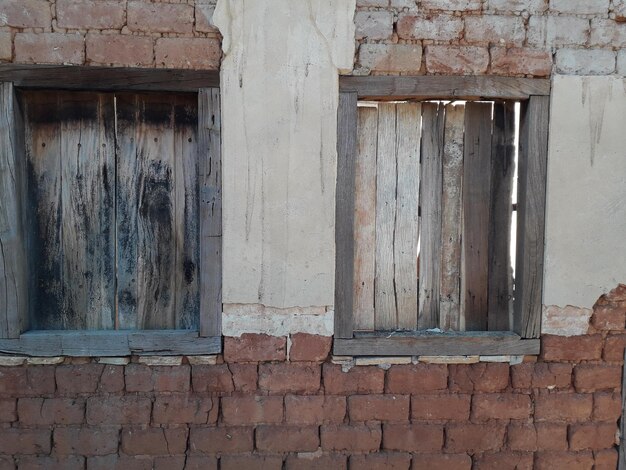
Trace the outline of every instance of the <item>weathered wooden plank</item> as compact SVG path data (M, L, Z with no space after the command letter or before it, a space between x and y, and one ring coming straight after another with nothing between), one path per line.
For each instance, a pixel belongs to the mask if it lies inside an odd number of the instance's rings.
M550 80L544 79L512 78L506 77L482 76L377 76L373 77L343 76L340 79L340 91L351 92L357 92L359 99L384 100L419 99L423 100L432 99L479 99L483 98L516 100L525 99L533 95L550 95Z
M626 470L626 408L626 353L624 359L624 363L622 375L622 380L621 397L622 401L620 425L619 459L618 462L618 470Z
M221 337L199 337L197 332L189 331L159 330L133 332L123 331L89 331L29 332L24 334L18 339L0 339L0 354L17 354L27 356L43 357L62 356L104 356L108 357L138 355L183 355L214 354L220 352L221 344Z
M333 351L334 355L358 356L362 355L371 356L417 356L421 355L434 356L480 355L534 355L540 352L540 340L522 340L518 335L495 335L491 336L479 335L428 335L420 336L415 336L367 337L360 337L353 339L335 339Z
M424 103L422 108L421 185L420 191L421 213L420 229L419 310L418 325L419 329L425 329L437 327L439 321L440 275L442 215L441 208L442 184L442 170L445 110L444 106L433 103Z
M491 177L491 194L488 248L489 252L488 285L488 329L494 331L505 331L510 329L512 312L513 284L510 247L511 239L513 181L515 170L515 103L510 101L494 103L493 121Z
M357 147L357 93L340 93L338 107L337 167L335 236L336 254L335 281L335 338L351 338L353 334L353 312L354 258L354 212L355 166Z
M397 315L396 292L394 265L394 238L396 218L397 161L396 156L396 104L379 104L378 123L378 139L376 166L376 263L375 270L376 274L375 291L375 329L380 330L391 330L397 328Z
M221 334L222 295L221 296L222 276L221 240L222 230L222 206L221 189L222 185L221 156L221 117L219 88L201 89L198 96L198 153L200 206L199 204L200 232L200 332L201 336L213 336Z
M162 91L183 92L195 92L202 87L219 87L219 72L206 70L129 68L111 67L42 65L8 64L0 64L0 81L13 81L15 86L37 88L108 90Z
M375 330L374 296L375 274L376 213L374 208L376 207L376 165L377 143L378 109L373 106L358 107L358 151L356 163L355 189L354 258L354 330Z
M464 270L462 274L464 290L462 293L464 318L464 331L487 330L488 292L488 248L490 197L492 103L468 103L466 107L465 124L463 191L463 228L462 245Z
M516 268L514 318L514 331L526 338L539 338L540 329L542 298L545 217L546 180L548 144L549 109L549 97L532 96L522 107L520 122L519 160L518 167L518 214Z
M462 189L465 113L465 104L447 104L445 114L445 121L442 184L442 254L440 300L440 328L444 330L459 330L460 322L460 295L462 212Z
M417 276L419 221L420 142L421 135L421 103L404 103L397 105L397 124L396 141L397 163L396 216L394 238L394 273L397 311L397 328L413 330L417 329L418 311L418 280Z
M12 83L0 83L0 338L17 338L28 322L27 266L24 245L22 189L24 183L23 148L23 126Z

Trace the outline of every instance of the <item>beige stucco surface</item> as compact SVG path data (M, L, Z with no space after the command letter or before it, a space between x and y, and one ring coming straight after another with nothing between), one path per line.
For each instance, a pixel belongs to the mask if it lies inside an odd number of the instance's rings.
M585 308L591 308L598 297L626 279L626 79L617 77L585 77L556 75L553 80L551 112L547 188L544 305L564 307L570 305Z
M223 160L223 302L229 304L258 304L281 308L300 306L327 306L334 304L334 235L336 164L336 117L338 97L338 73L352 69L354 50L354 22L355 0L219 0L213 18L224 37L221 77Z

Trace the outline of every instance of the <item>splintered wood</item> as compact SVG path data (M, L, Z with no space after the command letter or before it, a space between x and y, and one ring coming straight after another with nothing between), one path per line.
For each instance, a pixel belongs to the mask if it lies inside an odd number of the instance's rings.
M513 282L510 249L513 179L515 168L515 102L423 103L392 103L364 104L358 108L358 132L355 177L354 262L354 330L366 331L419 330L438 328L445 330L510 330Z

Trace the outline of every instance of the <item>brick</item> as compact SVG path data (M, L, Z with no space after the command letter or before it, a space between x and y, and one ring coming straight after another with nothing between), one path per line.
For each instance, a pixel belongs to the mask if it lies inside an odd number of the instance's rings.
M122 35L109 35L89 34L86 38L86 51L87 61L94 64L136 66L152 65L153 61L153 42L152 38L146 37Z
M470 470L472 466L472 461L470 456L466 454L415 454L413 457L411 470Z
M295 333L290 336L291 342L289 353L289 361L297 361L318 362L326 360L330 352L333 337L301 333Z
M350 468L355 468L361 470L378 470L382 469L393 470L408 470L411 463L411 455L407 453L385 452L361 455L354 455L350 456Z
M387 39L391 37L393 30L393 16L390 11L382 10L376 11L357 11L354 20L356 28L356 39L362 39L366 38L372 40L378 40Z
M104 368L103 364L91 364L69 365L61 365L56 368L56 379L58 392L65 395L72 395L84 393L93 393L97 391L100 378Z
M368 421L372 420L385 421L408 421L409 417L410 397L407 395L357 395L348 397L348 405L350 421Z
M235 391L244 393L248 393L256 391L258 387L258 366L255 364L234 364L229 364L229 368L232 374L233 383Z
M520 423L516 423L512 422L507 429L507 448L513 451L528 451L532 452L537 450L537 431L534 424Z
M591 452L582 452L578 453L564 452L540 452L536 454L535 465L535 470L552 470L556 469L579 470L591 470L593 466L594 462L593 456Z
M185 470L218 470L218 461L215 456L199 455L188 455L186 459L186 463Z
M56 4L56 13L57 25L62 28L77 29L121 29L125 23L125 2L122 0L58 0Z
M609 421L616 422L621 415L621 397L620 393L604 393L600 392L594 394L593 413L593 421Z
M2 13L0 16L0 26L7 26L19 28L50 28L52 19L50 3L45 0L0 0L0 10Z
M261 334L242 334L241 337L224 337L224 360L227 362L253 362L276 361L284 361L286 358L286 337L278 337Z
M622 367L615 365L591 364L579 364L574 369L574 384L578 392L618 389L621 387L622 375Z
M74 64L79 65L84 63L84 39L82 35L78 34L48 33L17 33L15 36L15 61L23 63L54 64Z
M446 451L454 453L457 452L480 452L498 450L503 446L505 430L505 427L497 424L467 424L451 424L446 427Z
M573 367L571 364L551 363L522 363L511 367L511 379L512 387L516 389L544 388L551 389L566 389L570 388L572 381L572 371Z
M191 33L194 22L194 7L186 4L154 3L150 3L146 1L134 1L132 0L128 2L127 11L127 25L131 31L136 31L152 33Z
M280 363L276 364L261 364L258 371L259 377L259 389L270 393L281 394L288 393L311 394L318 392L321 384L321 366L317 364L303 364Z
M344 455L334 453L317 455L317 452L315 455L311 454L289 455L286 460L285 470L291 470L347 470L347 457Z
M221 55L221 48L220 41L216 38L161 38L156 40L155 49L156 66L175 68L184 68L214 70L219 70ZM180 54L180 50L184 50L186 54Z
M530 417L532 410L530 396L521 394L504 393L502 394L475 394L472 401L472 420L505 419L526 419Z
M568 449L567 432L567 425L563 424L545 423L536 423L537 437L537 449L540 451L563 451Z
M111 396L109 397L92 397L88 399L87 403L86 422L91 425L116 424L148 424L150 419L152 404L150 399L136 396L123 396L121 397Z
M626 335L622 334L615 335L608 335L606 338L603 351L603 360L608 361L623 362L624 356L624 352L626 345ZM622 73L619 71L620 63L620 56L624 55L624 71L626 71L626 54L618 54L618 73Z
M109 365L105 365L104 369L100 378L99 391L110 393L120 392L124 390L125 386L124 375L124 366Z
M282 457L276 456L252 455L223 455L220 460L220 470L240 470L244 469L249 470L282 470L283 465L283 461Z
M494 10L502 12L521 12L526 11L530 13L541 13L546 11L548 7L548 0L488 0L487 10Z
M196 0L195 9L195 29L200 32L218 32L218 28L214 25L212 17L216 6L215 1L207 0Z
M482 2L479 0L424 0L420 3L422 8L428 10L462 11L463 12L474 10L480 10L482 7Z
M584 421L590 418L593 405L593 396L588 394L546 393L535 396L535 421Z
M346 412L346 398L342 396L301 396L287 395L285 398L285 407L286 419L288 423L301 424L338 424L343 423Z
M551 53L545 50L526 48L514 48L492 47L490 51L491 57L491 73L499 75L532 75L538 77L545 77L551 75L552 65L552 57Z
M190 366L186 365L172 366L148 366L140 364L129 364L125 370L126 390L130 392L149 392L153 391L162 392L181 392L190 390Z
M614 47L619 48L626 47L626 28L612 20L592 20L592 25L590 45L594 47ZM614 330L623 331L626 326L626 306L602 306L594 308L591 323L593 327L599 330Z
M611 449L605 449L598 451L594 451L594 470L613 470L617 468L618 462L618 454L617 449L613 448Z
M367 394L378 393L382 393L384 385L385 375L385 371L375 366L364 366L354 367L347 372L342 371L341 366L332 364L323 364L323 381L326 394L333 395ZM391 393L398 393L394 391Z
M13 422L17 420L17 403L15 399L0 399L0 423L9 423Z
M452 394L430 395L419 394L412 397L411 412L412 419L427 420L445 420L464 421L469 419L471 396L462 394Z
M200 452L212 454L224 453L222 454L245 452L251 452L254 448L254 429L251 427L238 427L192 427L190 430L190 450L194 452Z
M194 392L208 392L216 394L225 394L234 391L233 377L228 364L219 364L217 365L201 365L192 367L192 383Z
M332 451L371 452L377 451L380 447L382 436L380 425L323 425L320 430L321 438L321 445L323 450Z
M406 14L404 13L399 15L396 28L398 35L401 39L412 39L431 40L448 41L460 39L464 26L463 20L461 18L445 14L437 14L426 16L419 16L412 14Z
M543 450L560 451L568 449L567 424L539 423L535 424L512 422L507 429L507 448L513 451L520 451L531 452L539 450Z
M317 450L320 444L319 439L318 426L290 426L286 425L270 426L264 425L256 427L255 437L256 447L258 451L272 453L301 452L313 452Z
M469 16L465 18L465 40L472 44L510 45L521 46L525 39L526 32L523 18L516 16L490 15L483 15L481 16Z
M550 10L554 12L575 15L580 14L607 15L609 8L609 0L550 0Z
M51 431L48 429L29 429L7 428L0 428L0 454L49 454L51 449Z
M121 448L124 453L130 455L161 455L184 454L187 446L187 428L127 428L122 430Z
M473 468L476 470L508 470L533 470L533 453L511 452L499 452L497 453L489 453L483 454L475 460L475 464Z
M56 388L54 367L46 366L40 366L38 367L0 367L0 396L17 396L21 397L28 396L37 396L53 394Z
M617 427L616 423L588 423L580 424L570 425L569 430L568 437L571 450L577 451L584 450L599 450L613 447L616 443L616 437Z
M506 389L509 384L509 365L505 363L478 363L466 365L452 365L449 367L450 377L450 388L452 391L465 392L498 392Z
M385 424L383 427L383 448L389 450L411 452L420 452L425 453L438 451L442 449L444 441L444 431L443 426L439 425L415 424Z
M85 401L81 398L52 398L48 399L40 398L20 398L18 402L18 415L21 424L26 425L78 424L83 424L85 417Z
M573 336L567 337L548 335L542 335L541 357L544 361L569 361L596 360L600 359L602 350L602 335L596 335Z
M157 397L153 406L153 422L156 424L209 424L217 422L219 407L219 398L212 399L207 397L195 396L187 394L177 394L175 395Z
M119 430L117 427L100 427L96 428L78 427L59 427L54 430L53 438L54 446L54 453L62 455L70 454L88 456L105 455L118 452Z
M225 397L221 399L221 405L224 424L231 425L262 424L271 424L283 422L283 396L270 396L266 397L260 396L254 396L252 397Z
M35 469L58 470L83 470L85 467L85 458L81 456L40 456L28 455L26 456L20 456L16 458L19 469Z
M12 59L12 38L11 33L7 32L0 32L0 60L4 60L9 61Z
M581 18L564 16L560 17L554 16L531 16L529 20L527 34L527 42L529 46L546 47L553 47L581 45L586 44L590 28L589 21Z
M486 72L489 65L489 51L485 48L469 46L427 46L425 50L426 62L426 68L429 73L446 74L482 74Z
M186 455L179 455L177 456L168 456L158 457L158 456L154 458L154 470L185 470L188 468L186 464Z
M0 456L0 469L3 470L15 470L15 463L12 456Z
M126 470L130 469L135 470L153 470L154 466L152 457L145 456L137 457L113 454L104 456L89 457L87 460L87 470Z
M386 393L401 394L417 394L424 392L443 390L447 389L448 375L448 370L446 365L434 364L418 364L414 365L397 365L390 368L387 375L387 383L385 389Z
M359 63L362 67L371 71L397 73L403 72L416 74L420 72L422 59L422 46L414 44L363 44L359 47L358 58Z

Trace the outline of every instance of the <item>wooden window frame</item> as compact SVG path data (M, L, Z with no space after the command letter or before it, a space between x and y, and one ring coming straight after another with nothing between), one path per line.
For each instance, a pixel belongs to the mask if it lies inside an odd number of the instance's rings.
M222 261L221 256L222 237L221 206L221 153L219 73L214 71L120 68L81 66L60 66L0 64L0 171L0 197L4 199L0 207L0 217L4 217L5 226L0 233L0 274L5 282L4 296L0 296L0 354L16 354L30 356L119 356L142 355L203 355L221 353L221 315L222 311L221 284ZM198 330L58 331L29 331L26 251L22 236L20 175L24 158L22 119L15 91L21 89L85 90L90 91L193 92L198 94L198 108L200 267L200 317Z
M540 348L540 329L542 306L544 240L550 85L550 80L483 76L462 77L450 76L387 76L367 77L345 76L339 80L337 192L336 207L336 239L335 337L333 351L335 355L401 356L412 355L444 356L449 355L538 355ZM404 100L452 100L513 100L521 102L518 189L517 264L516 288L513 331L497 332L456 332L434 333L424 331L390 334L381 332L359 333L353 330L354 225L355 163L357 151L357 100L399 101Z

